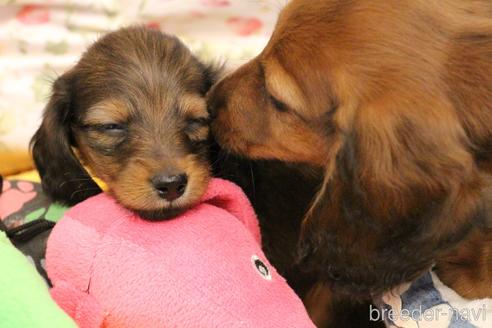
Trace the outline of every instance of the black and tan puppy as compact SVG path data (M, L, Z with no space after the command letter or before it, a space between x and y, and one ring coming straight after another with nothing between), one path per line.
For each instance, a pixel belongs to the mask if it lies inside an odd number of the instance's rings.
M34 159L41 176L44 190L56 200L69 204L74 204L101 191L81 164L84 164L108 185L110 193L126 207L134 210L147 219L170 217L187 208L199 199L207 185L210 174L209 161L207 157L208 119L204 96L213 83L216 72L212 66L203 64L176 38L151 29L132 27L107 34L90 47L75 66L55 81L51 98L45 110L42 124L31 141Z

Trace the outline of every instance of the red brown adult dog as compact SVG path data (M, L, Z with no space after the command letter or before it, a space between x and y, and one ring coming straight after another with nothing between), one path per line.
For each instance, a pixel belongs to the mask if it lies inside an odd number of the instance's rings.
M436 262L441 279L467 298L492 296L492 264L488 208L491 204L489 175L492 171L492 3L487 0L462 1L454 0L433 1L423 0L393 1L349 0L293 0L283 9L271 39L261 54L218 83L209 94L209 106L214 117L213 130L220 146L253 159L272 159L313 164L324 168L324 182L304 220L299 244L300 264L336 289L352 296L372 296L416 277Z

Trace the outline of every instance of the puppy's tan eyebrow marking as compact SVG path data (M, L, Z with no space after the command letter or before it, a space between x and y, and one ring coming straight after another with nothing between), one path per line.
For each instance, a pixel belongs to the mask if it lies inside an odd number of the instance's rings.
M185 116L189 118L208 118L208 111L207 111L205 98L199 95L191 94L186 94L181 97L179 101L180 112Z
M127 121L129 116L129 111L127 105L122 101L115 99L109 99L97 103L88 109L86 116L83 119L83 123L87 125L99 124L116 123L123 123Z
M273 98L285 104L294 110L298 110L305 107L304 97L302 92L293 78L285 70L277 60L270 60L261 64L261 66L264 72L266 90Z
M209 130L208 126L197 126L187 131L189 138L193 141L199 141L204 140L208 137L209 131Z

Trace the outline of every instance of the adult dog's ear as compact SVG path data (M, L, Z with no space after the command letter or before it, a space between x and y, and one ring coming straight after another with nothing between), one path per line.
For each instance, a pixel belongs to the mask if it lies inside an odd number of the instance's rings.
M73 111L71 99L71 71L56 79L53 85L52 95L45 109L41 125L31 140L32 154L37 168L41 177L43 190L54 200L70 205L75 204L101 192L101 190L82 166L72 150L72 143L71 126L73 122Z
M411 100L394 97L382 98L358 110L348 131L342 136L343 142L337 156L329 164L323 187L304 221L299 249L301 266L320 275L342 289L352 294L374 295L412 279L430 267L437 256L463 239L481 217L483 207L481 203L482 180L474 163L466 135L450 105L440 100L417 99Z

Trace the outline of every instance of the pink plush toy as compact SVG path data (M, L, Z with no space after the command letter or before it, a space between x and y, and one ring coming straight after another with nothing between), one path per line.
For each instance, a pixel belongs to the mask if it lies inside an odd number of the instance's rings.
M52 295L59 305L82 327L244 327L257 328L264 327L295 328L314 327L300 300L268 262L260 247L260 237L257 220L249 202L238 186L224 180L214 179L200 203L177 218L169 221L153 222L144 221L133 213L123 208L107 195L103 194L94 197L72 208L55 227L48 242L46 261L47 272L53 284Z

